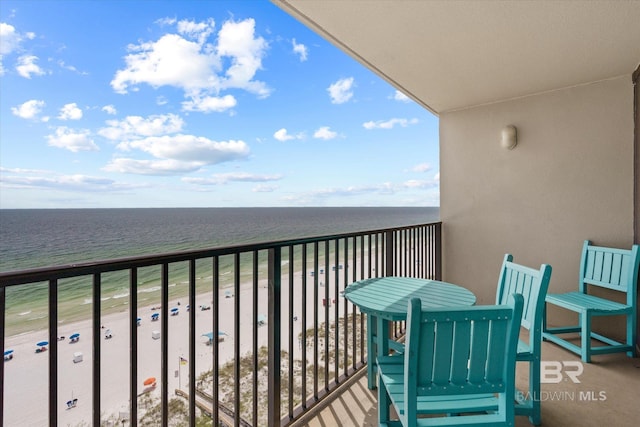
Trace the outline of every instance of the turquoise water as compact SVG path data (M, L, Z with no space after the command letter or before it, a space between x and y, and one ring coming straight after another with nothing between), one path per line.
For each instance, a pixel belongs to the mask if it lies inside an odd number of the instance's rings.
M438 220L439 208L404 208L207 208L185 209L72 209L42 210L0 210L0 272L124 257L306 237L420 224ZM8 335L46 327L47 318L48 284L8 288L5 317ZM59 318L63 323L88 317L92 309L92 278L89 276L60 280L58 294ZM129 301L129 278L127 272L118 272L103 275L101 289L101 304L104 313L125 310ZM138 271L138 302L140 306L160 304L160 267L149 267ZM170 299L187 296L187 263L170 265ZM212 272L209 259L198 263L198 292L210 291ZM221 286L229 286L233 277L233 258L223 256L220 260ZM251 280L251 262L243 262L242 281Z

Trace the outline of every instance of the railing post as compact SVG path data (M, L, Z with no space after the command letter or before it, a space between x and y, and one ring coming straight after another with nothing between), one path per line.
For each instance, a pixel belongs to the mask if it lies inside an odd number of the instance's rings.
M434 253L435 275L435 280L442 280L442 239L441 235L442 223L440 222L435 225L435 249Z
M268 414L268 425L276 427L280 425L281 387L281 314L281 247L268 249L268 365L268 391L269 395Z
M395 234L394 231L385 231L385 271L385 276L392 276L396 273L394 269L394 259L395 243L394 238Z

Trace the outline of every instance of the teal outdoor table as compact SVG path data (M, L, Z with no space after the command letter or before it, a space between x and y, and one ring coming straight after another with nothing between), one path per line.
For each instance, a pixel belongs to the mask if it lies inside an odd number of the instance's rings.
M373 390L376 386L375 370L375 359L377 355L387 355L389 351L389 322L406 320L408 303L411 298L417 297L421 299L423 309L474 305L476 301L475 295L470 291L460 286L436 280L402 277L383 277L368 279L352 283L345 288L344 297L359 308L361 312L367 314L367 363L368 387Z

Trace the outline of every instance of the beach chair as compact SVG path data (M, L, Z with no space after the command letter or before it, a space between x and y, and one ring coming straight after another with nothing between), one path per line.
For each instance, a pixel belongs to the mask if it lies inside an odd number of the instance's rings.
M508 304L491 306L479 306L428 310L422 311L420 299L414 298L409 301L405 350L404 355L379 356L377 360L378 372L378 418L380 426L426 426L455 425L513 426L515 414L514 407L516 353L523 306L523 296L515 293ZM483 407L477 409L469 407L469 402L488 394L496 396L497 404L495 411L484 412ZM394 406L398 420L390 420L390 405ZM418 418L419 414L437 414L442 416ZM449 414L457 414L455 420Z
M581 356L583 362L590 363L592 355L619 352L626 352L629 357L634 357L634 341L637 336L637 291L640 260L640 245L633 245L631 250L595 246L587 239L583 245L579 275L579 291L557 294L549 294L546 298L546 305L551 304L578 313L578 325L548 328L545 314L543 329L543 338L561 346ZM624 316L626 320L626 340L623 342L592 331L592 319L597 316ZM602 291L597 297L591 293L598 288L612 290L624 295L625 302L621 303L608 298ZM560 335L577 333L580 338L580 346L573 343ZM592 340L604 345L593 345Z

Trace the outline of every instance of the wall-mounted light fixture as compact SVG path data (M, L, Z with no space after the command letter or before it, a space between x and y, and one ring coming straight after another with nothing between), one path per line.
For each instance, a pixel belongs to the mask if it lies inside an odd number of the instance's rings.
M517 130L515 126L511 125L507 125L502 129L501 136L501 146L506 149L510 150L514 148L517 144Z

